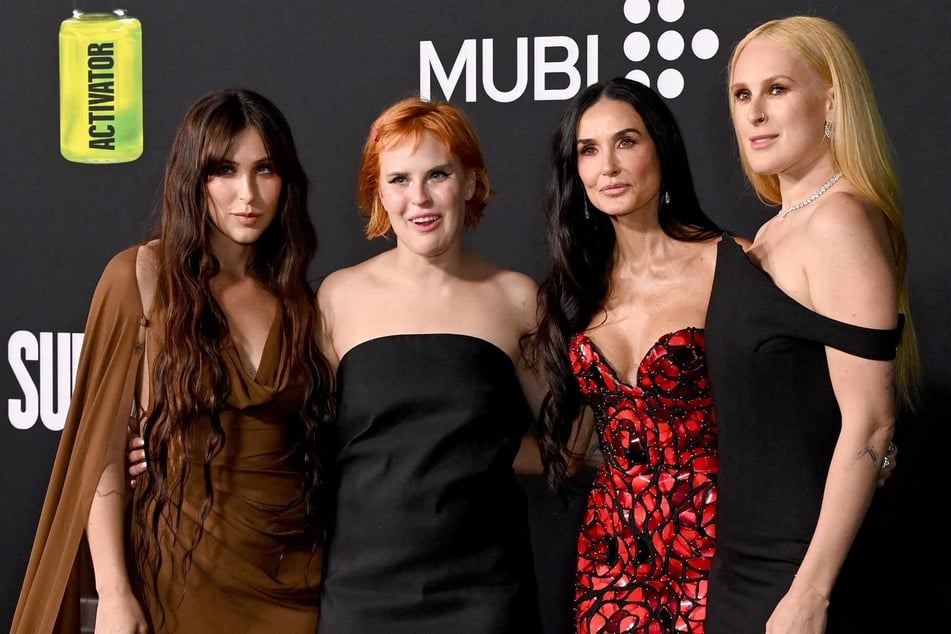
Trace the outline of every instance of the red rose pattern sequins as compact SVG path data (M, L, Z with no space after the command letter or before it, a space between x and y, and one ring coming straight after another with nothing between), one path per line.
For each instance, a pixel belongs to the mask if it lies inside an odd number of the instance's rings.
M708 574L714 550L717 464L715 415L705 363L703 330L687 328L663 336L648 352L638 367L635 386L622 381L586 334L574 336L569 350L574 372L584 398L595 414L595 423L604 463L595 477L579 539L575 601L577 632L584 634L664 634L685 632L703 634Z

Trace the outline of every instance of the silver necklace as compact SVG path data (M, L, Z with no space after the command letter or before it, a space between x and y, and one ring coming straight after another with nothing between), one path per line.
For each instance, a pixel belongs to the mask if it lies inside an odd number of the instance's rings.
M839 171L827 182L809 196L800 202L787 208L782 209L777 212L778 217L783 218L788 214L812 203L822 195L836 183L843 175L841 171Z

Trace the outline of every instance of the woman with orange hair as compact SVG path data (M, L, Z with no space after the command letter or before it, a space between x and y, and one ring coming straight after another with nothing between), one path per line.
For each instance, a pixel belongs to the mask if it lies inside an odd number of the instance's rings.
M524 340L536 322L536 285L527 275L505 270L462 246L463 231L478 225L491 191L479 139L462 112L450 104L410 98L388 107L373 124L364 148L357 192L369 239L395 236L395 246L355 266L331 273L318 290L325 354L337 372L336 456L333 466L337 494L329 533L321 612L321 634L384 632L393 634L442 631L492 634L540 632L525 500L512 467L522 439L541 400L541 390L523 351Z

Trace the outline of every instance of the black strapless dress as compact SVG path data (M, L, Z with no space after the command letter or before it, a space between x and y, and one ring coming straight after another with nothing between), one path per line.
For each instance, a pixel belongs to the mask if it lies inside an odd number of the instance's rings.
M534 576L525 496L511 468L522 437L532 420L511 359L498 347L478 338L453 334L391 335L362 343L343 355L338 370L337 454L335 462L336 510L326 551L326 570L321 605L320 634L385 632L389 634L443 632L466 634L540 633L541 629Z

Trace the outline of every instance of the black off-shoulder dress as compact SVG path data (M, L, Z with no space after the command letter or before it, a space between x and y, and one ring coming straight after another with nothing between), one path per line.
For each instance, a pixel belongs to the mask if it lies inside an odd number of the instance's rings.
M781 291L762 270L754 265L735 241L725 235L718 248L717 265L706 325L707 363L718 420L718 441L720 462L716 552L710 574L706 634L761 634L773 609L787 591L810 542L818 517L828 468L842 422L831 382L826 356L826 345L868 359L893 360L904 319L892 330L876 330L840 322L811 311ZM827 633L876 632L880 613L881 587L878 575L858 574L865 563L857 560L854 546L831 595Z

